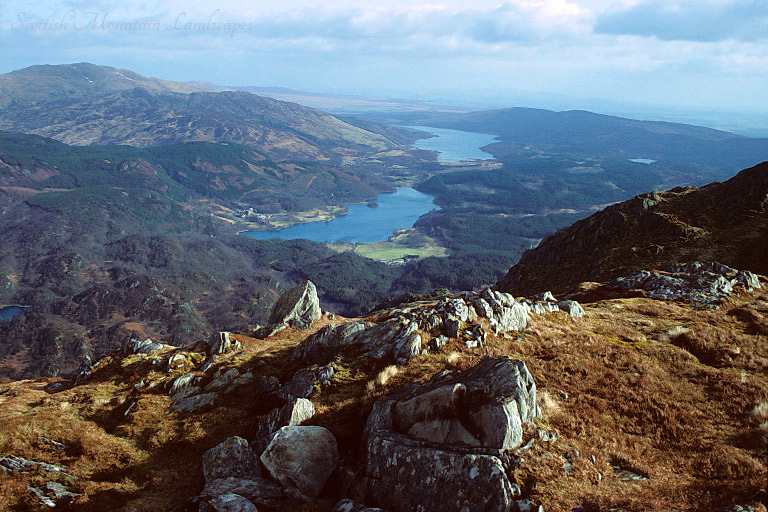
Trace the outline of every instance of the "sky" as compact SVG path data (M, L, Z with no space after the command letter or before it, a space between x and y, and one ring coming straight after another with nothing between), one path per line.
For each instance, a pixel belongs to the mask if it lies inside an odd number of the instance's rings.
M768 0L437 0L414 1L302 0L178 0L162 2L77 0L59 1L0 0L0 73L32 65L88 62L128 69L148 76L187 81L207 81L225 85L279 86L308 91L423 99L441 98L472 103L505 106L535 102L572 108L622 105L626 109L655 105L680 111L727 112L768 120L768 4Z

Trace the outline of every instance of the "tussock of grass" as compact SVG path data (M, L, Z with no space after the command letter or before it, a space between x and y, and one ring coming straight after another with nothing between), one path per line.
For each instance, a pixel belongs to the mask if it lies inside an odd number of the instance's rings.
M378 387L382 387L386 385L388 381L398 373L398 367L394 365L390 365L385 368L377 375L375 379L370 381L366 384L366 388L369 392L374 391Z

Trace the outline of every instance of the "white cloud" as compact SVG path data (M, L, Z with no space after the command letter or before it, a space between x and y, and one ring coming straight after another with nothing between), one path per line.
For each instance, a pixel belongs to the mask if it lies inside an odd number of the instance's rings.
M476 0L470 4L464 0L389 1L329 0L324 4L307 0L234 1L172 0L160 4L131 0L119 3L97 0L39 1L32 5L26 0L0 0L0 73L33 64L87 61L130 68L145 74L187 80L201 79L230 84L280 85L313 90L346 87L346 92L371 91L514 89L585 94L664 101L718 102L730 94L743 105L765 102L768 53L763 37L768 8L765 0L667 0L509 0ZM34 24L59 22L68 15L69 28L37 29ZM735 76L748 83L741 94ZM93 26L94 13L107 27Z
M768 2L762 0L650 0L637 3L627 7L606 13L598 19L595 28L597 32L609 34L631 34L658 38L664 40L682 40L708 42L727 40L756 41L768 39Z

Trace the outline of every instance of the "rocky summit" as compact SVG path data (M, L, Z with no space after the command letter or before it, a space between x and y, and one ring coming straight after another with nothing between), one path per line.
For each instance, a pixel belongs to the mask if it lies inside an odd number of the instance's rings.
M493 290L411 297L358 319L322 314L312 282L287 291L275 304L270 328L244 332L221 332L182 348L139 338L96 362L85 361L77 380L42 379L0 383L0 461L1 507L8 510L243 511L411 511L736 510L765 511L768 433L768 397L765 392L768 363L768 294L765 277L718 263L693 263L631 274L606 283L612 297L584 303L560 299L549 291L525 298Z

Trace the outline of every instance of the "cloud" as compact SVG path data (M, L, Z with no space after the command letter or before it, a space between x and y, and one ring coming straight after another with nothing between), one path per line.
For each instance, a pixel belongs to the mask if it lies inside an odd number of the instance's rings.
M748 41L759 41L768 39L768 3L764 0L703 1L683 0L672 1L664 0L652 0L642 2L628 8L605 14L598 18L595 27L595 33L635 35L653 37L668 41L681 40L688 41L709 42L729 40Z

